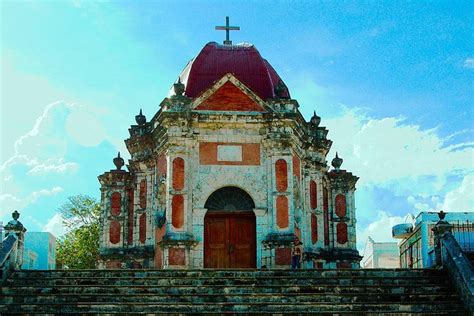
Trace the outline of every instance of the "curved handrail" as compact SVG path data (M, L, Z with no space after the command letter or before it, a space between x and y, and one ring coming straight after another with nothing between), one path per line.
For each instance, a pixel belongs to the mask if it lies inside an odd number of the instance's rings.
M2 268L12 252L13 251L15 250L17 246L18 240L14 235L9 235L2 240L0 251L0 268Z
M468 309L472 312L474 312L474 267L465 255L451 232L446 232L441 236L442 261L443 267L447 269L453 280L455 285Z
M13 234L11 234L4 238L1 244L0 253L0 284L17 268L18 260L18 256L22 254L18 250L20 240Z

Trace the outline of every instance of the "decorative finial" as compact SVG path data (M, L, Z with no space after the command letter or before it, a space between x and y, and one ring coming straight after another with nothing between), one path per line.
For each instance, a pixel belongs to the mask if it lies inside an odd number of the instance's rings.
M278 85L277 84L274 88L274 91L275 95L279 98L283 98L285 97L284 93L286 89L286 87L282 80L279 80Z
M124 165L124 159L120 157L120 152L118 152L117 158L116 156L113 160L113 162L117 169L115 170L121 170L121 169Z
M334 170L339 171L340 169L341 164L342 166L343 160L343 159L338 157L338 153L336 151L336 155L335 157L332 161L332 166L336 169Z
M439 213L438 211L438 216L440 220L444 220L446 215L446 214L442 209Z
M182 96L185 90L185 87L183 83L181 81L179 76L178 78L178 82L173 84L174 91L176 96Z
M12 216L13 220L9 221L5 226L5 237L9 236L11 234L15 234L18 238L23 239L23 233L26 232L26 228L23 225L19 220L20 214L16 209L13 213L12 211Z
M141 126L145 124L146 122L146 116L142 114L142 110L141 108L139 114L135 116L136 123Z
M225 30L226 32L226 40L222 43L225 45L232 45L232 42L229 37L229 31L234 30L240 30L240 27L234 26L230 26L229 23L229 18L230 17L226 16L226 25L224 26L217 26L216 25L215 30Z
M314 111L314 113L311 119L310 118L310 123L316 127L318 127L321 121L321 117L319 117L316 113L316 111Z
M20 214L16 209L12 214L12 217L16 222L20 216Z

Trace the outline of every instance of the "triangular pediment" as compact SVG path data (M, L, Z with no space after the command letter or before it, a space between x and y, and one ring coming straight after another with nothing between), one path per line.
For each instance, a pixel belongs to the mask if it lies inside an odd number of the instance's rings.
M265 112L267 108L264 101L262 100L254 93L234 76L231 74L226 74L211 87L194 100L194 110L213 111L232 111L255 112Z

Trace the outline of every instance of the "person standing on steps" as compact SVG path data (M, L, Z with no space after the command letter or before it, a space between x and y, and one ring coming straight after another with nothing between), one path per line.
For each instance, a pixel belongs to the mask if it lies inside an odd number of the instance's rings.
M302 257L303 249L302 244L298 238L297 238L294 243L292 250L292 256L291 265L291 269L295 270L296 269L300 269L301 267Z

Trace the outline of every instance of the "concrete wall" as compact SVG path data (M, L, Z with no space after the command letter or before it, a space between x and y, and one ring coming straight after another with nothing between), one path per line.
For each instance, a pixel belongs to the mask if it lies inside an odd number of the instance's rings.
M37 254L36 264L34 269L45 270L50 270L56 268L56 239L51 233L47 232L26 232L24 245L25 249L25 256L31 251ZM24 268L29 268L27 263L23 262Z

